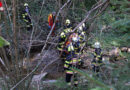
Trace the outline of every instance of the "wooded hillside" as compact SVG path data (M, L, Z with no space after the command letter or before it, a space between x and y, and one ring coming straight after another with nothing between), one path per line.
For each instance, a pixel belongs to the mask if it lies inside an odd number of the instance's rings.
M130 0L0 0L2 2L4 10L0 9L0 90L130 90ZM77 32L77 31L81 25L85 24L86 29L84 30L85 34L84 46L80 47L80 53L83 53L77 56L83 61L83 66L79 69L75 68L71 68L74 73L75 71L78 75L78 80L79 82L78 87L73 86L68 86L64 79L65 79L65 75L63 62L61 58L63 51L59 51L57 48L59 44L59 39L61 34L65 28L65 23L66 19L69 19L72 25L70 34L67 34L67 41L71 34ZM103 64L101 68L101 74L98 78L92 69L92 64L94 49L95 51L94 44L96 42L100 42L102 51L103 59L102 58ZM54 21L52 27L49 26L48 21L48 15L54 13L55 11L55 16ZM27 13L30 21L25 21L22 14L26 11ZM29 12L24 9L26 9L24 4L27 3L29 8ZM63 47L65 47L65 43Z

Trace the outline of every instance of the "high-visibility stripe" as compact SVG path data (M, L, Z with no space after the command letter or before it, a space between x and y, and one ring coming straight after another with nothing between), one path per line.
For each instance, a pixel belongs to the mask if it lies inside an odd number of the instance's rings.
M24 19L22 19L26 22L30 22L28 20Z
M102 51L100 54L101 55L96 55L98 54L94 53L95 56L101 56L102 55Z
M64 35L62 36L61 37L61 38L65 38L67 36Z
M66 33L68 33L72 31L72 29L70 28L68 28L63 31Z
M71 74L73 74L73 71L67 70L66 69L66 73Z
M73 62L77 62L79 61L75 59L70 62L72 63Z
M104 63L97 63L93 62L92 64L96 66L99 66L103 64Z
M67 68L70 66L66 64L65 65L64 63L64 67Z
M64 50L61 48L57 47L58 50Z
M78 59L78 61L81 61L81 59Z
M74 48L71 44L68 48L68 51L74 51Z
M65 61L65 63L69 64L70 62L69 61Z
M53 16L51 15L53 14L49 14L48 19L48 23L49 23Z

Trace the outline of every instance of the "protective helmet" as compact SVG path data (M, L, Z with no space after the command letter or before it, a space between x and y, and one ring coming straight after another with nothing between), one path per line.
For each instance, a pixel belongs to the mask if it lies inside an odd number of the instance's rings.
M70 20L68 19L67 18L65 22L67 25L70 24Z
M78 34L77 33L73 33L72 38L73 43L74 42L78 42L79 40Z
M81 33L83 30L82 26L81 26L77 29L77 33Z
M101 47L100 42L95 42L94 47L96 48L100 48Z
M81 27L80 25L79 30L82 31L83 29L82 25Z
M83 29L85 27L85 23L83 23L82 25Z
M28 5L28 3L24 3L24 6L27 7Z

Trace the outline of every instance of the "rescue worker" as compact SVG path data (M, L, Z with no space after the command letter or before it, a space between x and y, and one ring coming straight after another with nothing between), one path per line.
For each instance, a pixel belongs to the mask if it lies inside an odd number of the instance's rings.
M23 21L27 22L26 23L26 27L28 31L32 30L32 23L31 19L30 15L31 17L29 10L28 4L26 3L24 3L24 8L25 8L22 14Z
M77 86L78 85L78 81L77 74L76 72L73 72L71 68L75 67L76 68L80 69L81 63L81 59L76 58L79 57L75 54L69 54L64 64L65 74L66 72L65 80L69 86L70 85L71 85L72 76L74 75L74 85Z
M2 2L0 0L0 10L1 12L5 10L4 9Z
M80 39L79 38L80 47L82 48L86 43L86 34L84 30L85 28L86 30L84 22L77 30L78 35ZM84 50L80 51L83 52L83 51Z
M56 12L52 12L52 13L48 15L48 29L49 27L50 31L53 25L55 20ZM55 25L52 31L52 36L56 35L55 34L54 31L55 29Z
M65 49L64 48L67 42L68 36L69 34L72 30L72 28L70 24L70 20L68 18L65 22L65 28L61 33L59 39L58 45L57 48L60 52L61 53L61 57L63 60L63 62L66 58L67 53Z
M71 79L74 74L74 85L77 86L78 82L77 78L77 74L70 69L73 67L78 68L79 69L82 64L81 58L80 60L78 56L80 51L79 42L78 43L79 39L79 38L77 33L72 33L69 38L68 42L66 44L66 50L68 53L67 57L64 64L64 67L66 75L66 83L67 81L68 85L71 85Z
M96 74L98 77L100 73L100 68L103 64L102 59L102 51L100 47L101 47L100 43L99 42L95 42L94 47L95 47L94 58L92 62L92 66L93 70Z

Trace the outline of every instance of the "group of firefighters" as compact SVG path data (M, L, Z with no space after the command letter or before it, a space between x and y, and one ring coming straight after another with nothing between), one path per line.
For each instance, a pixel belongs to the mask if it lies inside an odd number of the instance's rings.
M80 68L83 64L83 62L80 58L80 56L81 56L83 52L82 48L85 46L86 42L86 34L85 32L87 29L85 25L85 23L84 23L74 32L72 32L72 25L70 20L68 19L66 19L65 22L64 30L60 33L59 41L57 47L57 48L59 52L60 57L64 63L64 68L66 75L65 80L69 86L70 84L71 86L71 81L72 77L74 77L74 81L73 85L77 86L78 84L77 72L76 74L72 69L74 67L80 69ZM102 55L100 45L99 41L98 43L97 41L94 45L95 49L94 58L92 62L92 65L93 71L97 73L97 77L99 75L100 67L102 64ZM31 30L32 28L32 24L30 16L29 8L27 3L25 3L24 6L25 7L24 12L22 15L23 19L26 23L27 30ZM54 28L53 29L52 32L52 36L56 35L55 34L55 27L56 25L53 27L53 24L55 23L56 12L52 12L52 13L48 15L48 27L51 31L52 27Z
M71 79L73 75L74 77L74 85L77 86L78 82L77 74L76 73L72 71L72 67L78 68L78 69L80 68L82 64L82 60L79 58L82 53L81 54L82 50L81 50L82 48L85 44L86 37L85 32L84 32L86 28L85 29L85 25L84 23L76 30L77 31L72 33L72 27L71 23L69 19L66 19L65 23L65 27L63 31L62 31L60 35L58 47L57 47L60 52L60 57L61 55L62 60L64 63L64 68L66 75L66 79L65 79L69 86L70 84L71 86Z
M74 81L73 85L77 86L78 84L77 72L76 74L72 69L74 67L80 69L80 67L81 67L83 63L81 59L80 58L81 54L82 56L83 51L84 50L82 50L86 43L86 33L85 33L87 29L85 25L85 23L84 23L80 26L79 27L75 32L72 32L72 25L70 20L66 18L65 23L64 29L60 34L59 40L57 48L59 52L59 54L61 58L64 63L64 68L66 75L65 81L66 81L68 85L72 85L71 82L72 77L74 77ZM100 66L102 65L102 55L101 51L102 52L100 47L101 47L100 43L98 42L97 41L94 45L95 49L94 56L94 58L92 62L93 71L97 73L97 76L100 70ZM32 30L32 25L33 27L30 15L29 8L27 3L24 4L24 9L22 15L23 20L26 24L27 25L26 27L28 31ZM48 24L49 29L51 29L54 23L56 13L54 12L51 14L49 14L48 19L48 23L49 25ZM4 10L2 6L2 4L0 1L0 11ZM54 31L51 33L54 35ZM55 25L53 29L53 30L55 29Z
M77 73L72 70L72 68L75 68L80 69L83 64L83 62L80 57L83 53L83 50L82 50L86 43L86 34L85 32L87 29L85 25L85 23L84 23L74 32L72 32L72 27L71 23L69 19L66 19L65 24L64 30L60 33L59 43L58 44L57 49L59 50L61 58L64 63L64 69L66 74L66 78L65 79L68 85L72 85L71 81L72 77L74 77L73 82L74 80L73 85L76 86L78 85L78 78ZM103 63L102 62L102 57L101 48L100 48L101 46L99 42L96 42L94 45L95 50L94 54L94 58L92 62L92 66L94 73L95 71L98 77L99 75L100 67Z

